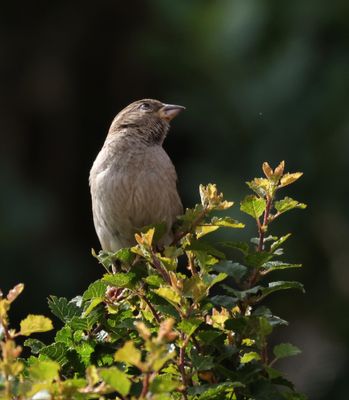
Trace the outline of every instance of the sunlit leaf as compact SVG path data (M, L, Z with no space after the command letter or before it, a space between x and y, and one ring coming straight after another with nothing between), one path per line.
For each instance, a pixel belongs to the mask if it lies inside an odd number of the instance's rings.
M293 199L289 197L286 197L283 199L275 202L274 206L276 210L280 213L282 213L286 212L295 208L304 209L308 206L307 205L303 203L299 203L298 201Z
M242 356L240 360L241 364L249 363L250 362L255 360L257 361L261 359L260 355L258 353L254 352L247 352Z
M132 272L128 272L126 273L105 274L102 279L102 281L106 284L117 287L118 288L134 288L136 279L136 274Z
M185 333L187 336L191 336L196 330L203 322L202 320L195 318L188 318L190 319L185 319L181 321L178 325L178 329Z
M240 206L240 210L248 214L254 218L257 219L262 215L265 210L266 206L266 201L262 198L257 198L259 197L252 195L250 195L245 197L245 199L241 202Z
M303 174L302 172L298 172L294 173L288 173L284 174L281 178L279 187L283 187L291 184L300 178Z
M170 302L172 304L174 304L179 305L181 301L181 297L175 290L170 287L162 287L160 288L152 290L158 295Z
M112 367L107 369L99 369L99 374L104 381L114 389L123 396L127 396L130 390L131 386L131 382L126 373L122 371L115 367Z
M127 341L126 341L123 347L118 350L117 351L114 356L114 361L126 362L132 365L139 367L141 363L141 354L140 350L137 349L134 344L133 341L129 340Z
M234 219L229 217L225 217L219 218L217 217L213 217L211 220L211 224L215 226L221 227L236 228L244 228L245 226L244 224Z
M20 322L20 331L19 333L24 336L28 336L35 332L36 333L41 332L45 332L53 329L52 321L48 318L41 315L35 315L29 314L25 319Z
M35 381L51 381L58 378L58 374L60 367L59 363L52 361L35 360L30 366L28 370L29 372L29 376Z

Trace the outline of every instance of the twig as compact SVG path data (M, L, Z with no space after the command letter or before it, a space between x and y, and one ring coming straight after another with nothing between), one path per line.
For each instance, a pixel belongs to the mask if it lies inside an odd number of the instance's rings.
M259 220L257 220L257 222L259 233L259 243L257 249L258 253L262 251L264 246L264 242L265 230L267 225L271 207L272 203L272 197L271 199L268 195L267 200L267 202L265 211L264 213L263 224L261 225Z
M148 394L149 386L150 374L151 373L147 372L144 377L142 391L140 397L140 399L142 399L146 398L147 392Z
M158 324L162 323L161 322L161 320L159 316L153 306L150 302L146 297L146 296L139 293L137 293L140 298L146 303L153 315Z
M179 353L179 365L178 365L180 372L182 380L183 386L184 384L184 389L182 393L183 397L184 400L188 400L187 393L187 384L188 386L187 377L185 371L185 351L189 341L189 336L185 339L184 340L184 335L182 332L181 337L182 341L183 339L183 344L180 348Z

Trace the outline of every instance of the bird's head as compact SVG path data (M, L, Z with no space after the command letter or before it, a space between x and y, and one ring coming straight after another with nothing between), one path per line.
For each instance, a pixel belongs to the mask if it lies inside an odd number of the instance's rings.
M143 99L132 103L119 112L114 119L108 133L113 135L119 133L139 136L144 142L151 144L161 144L166 136L169 128L169 122L181 111L186 108L182 106L169 104L165 104L157 100L151 99Z

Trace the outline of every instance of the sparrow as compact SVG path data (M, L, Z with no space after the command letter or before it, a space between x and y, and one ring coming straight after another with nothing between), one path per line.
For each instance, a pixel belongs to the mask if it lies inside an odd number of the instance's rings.
M177 175L173 164L162 146L169 129L171 120L186 107L177 105L165 104L157 100L149 99L143 99L132 103L118 113L112 122L104 144L93 164L89 178L94 226L103 251L115 252L122 248L133 246L135 242L135 233L145 226L158 224L164 222L166 226L166 232L162 239L160 244L169 244L173 237L172 228L177 216L182 214L183 208L177 189Z

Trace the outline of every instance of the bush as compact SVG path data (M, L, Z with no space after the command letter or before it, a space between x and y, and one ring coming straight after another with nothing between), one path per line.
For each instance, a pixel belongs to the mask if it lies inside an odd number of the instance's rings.
M241 229L245 225L227 216L220 217L215 215L231 207L234 203L224 200L215 185L200 186L201 203L186 211L179 219L172 245L163 248L157 244L165 230L163 225L149 227L135 236L137 243L134 247L120 250L114 254L101 252L95 256L107 271L102 278L91 284L83 294L71 300L50 296L49 307L53 314L61 320L63 327L56 332L54 342L48 345L37 339L27 339L23 344L30 347L32 355L26 359L19 358L22 350L15 342L16 338L53 329L51 320L42 316L30 315L22 321L18 332L9 327L8 313L12 303L23 290L23 284L18 285L0 300L0 328L1 348L0 371L0 399L92 399L96 398L165 400L170 399L234 399L238 400L257 399L305 399L274 365L279 359L298 354L301 350L288 343L277 344L272 350L268 348L268 337L276 327L286 325L286 321L274 315L262 302L271 293L288 289L304 290L300 282L267 280L274 271L301 267L279 260L284 253L281 247L290 236L275 237L270 234L270 225L283 214L295 208L306 208L304 204L287 197L276 201L276 195L281 189L297 180L302 173L284 173L284 161L273 171L267 162L262 165L265 177L254 179L246 184L254 193L244 198L239 209L253 218L257 227L257 235L250 242L236 241L217 242L214 246L202 238L220 228ZM233 253L233 260L226 257L227 252Z

